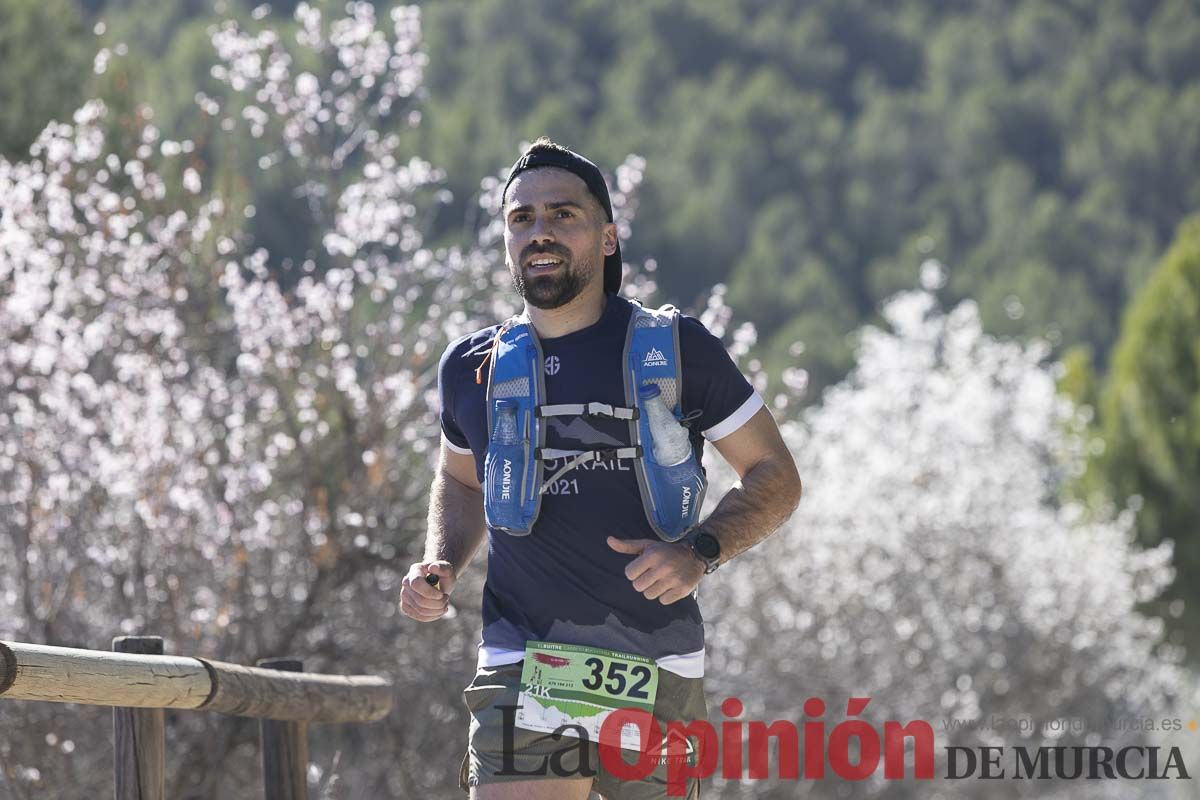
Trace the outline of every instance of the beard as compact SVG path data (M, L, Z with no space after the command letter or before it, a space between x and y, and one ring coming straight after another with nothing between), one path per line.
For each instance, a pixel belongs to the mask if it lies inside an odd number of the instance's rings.
M528 269L510 266L510 273L515 291L531 306L545 310L560 308L575 299L587 285L592 264L582 263L577 265L561 249L547 249L534 252L556 255L564 261L557 270L546 274L530 276Z

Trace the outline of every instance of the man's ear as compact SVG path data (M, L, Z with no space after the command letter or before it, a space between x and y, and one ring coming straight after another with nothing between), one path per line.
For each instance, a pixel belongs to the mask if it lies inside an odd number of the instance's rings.
M605 223L603 231L603 252L605 256L612 255L616 250L618 242L617 227L615 223Z

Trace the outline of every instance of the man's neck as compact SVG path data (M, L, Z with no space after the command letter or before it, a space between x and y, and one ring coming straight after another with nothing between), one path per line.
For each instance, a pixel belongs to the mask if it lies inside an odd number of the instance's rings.
M526 311L539 337L545 339L557 338L593 325L600 319L606 307L607 298L603 291L586 291L564 306L554 309L540 309L526 303Z

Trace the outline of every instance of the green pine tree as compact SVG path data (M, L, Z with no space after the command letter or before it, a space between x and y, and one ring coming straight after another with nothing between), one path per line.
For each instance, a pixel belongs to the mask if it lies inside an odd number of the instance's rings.
M1107 447L1093 462L1092 483L1119 503L1133 497L1132 506L1139 509L1137 527L1140 539L1149 546L1168 539L1174 541L1177 578L1163 602L1170 618L1182 616L1175 624L1174 638L1189 645L1194 657L1200 653L1200 548L1200 219L1197 215L1181 225L1175 243L1125 315L1110 374L1101 397L1100 422Z
M0 108L0 156L11 159L27 157L29 147L47 123L54 119L67 122L84 95L84 87L89 76L88 61L92 54L92 41L84 26L83 14L72 0L0 0Z

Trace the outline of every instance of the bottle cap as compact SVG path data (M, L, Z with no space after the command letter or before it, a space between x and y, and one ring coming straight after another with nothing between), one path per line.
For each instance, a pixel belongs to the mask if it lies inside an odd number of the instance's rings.
M645 383L638 389L639 397L644 400L659 396L661 392L660 388L655 383Z

